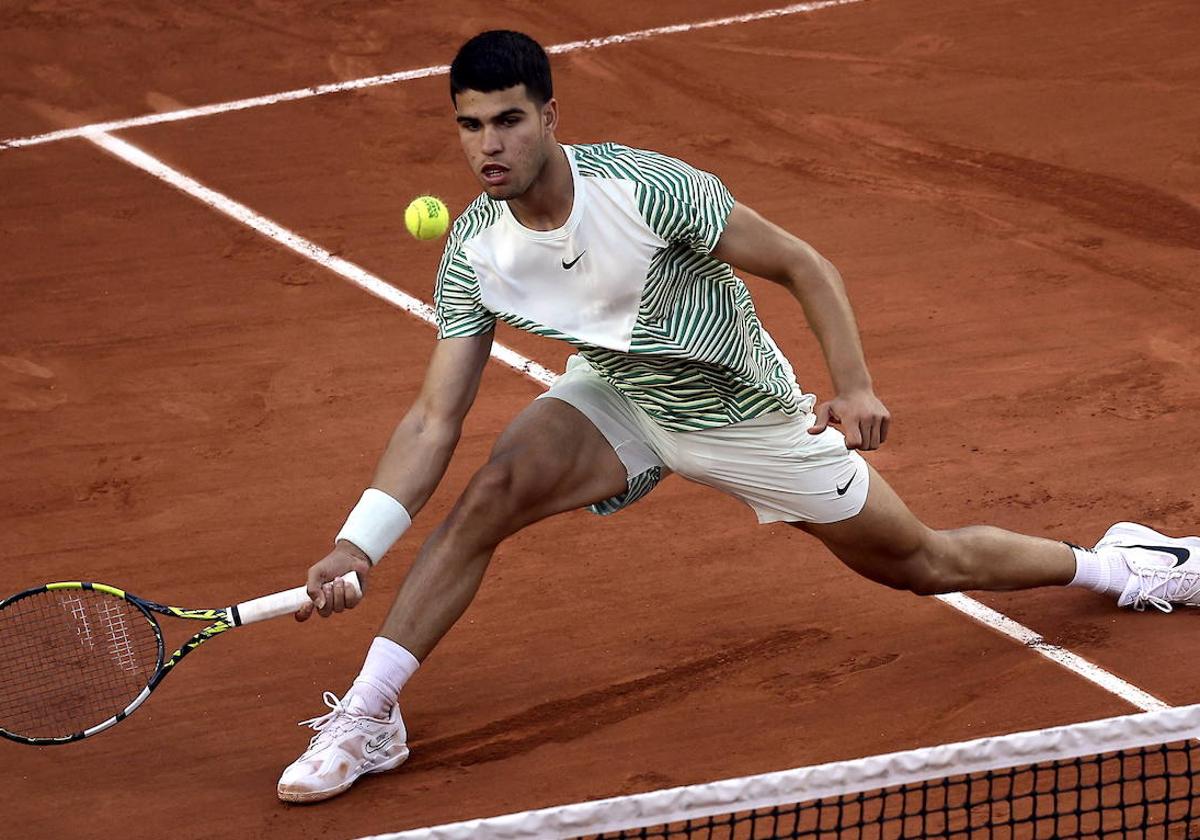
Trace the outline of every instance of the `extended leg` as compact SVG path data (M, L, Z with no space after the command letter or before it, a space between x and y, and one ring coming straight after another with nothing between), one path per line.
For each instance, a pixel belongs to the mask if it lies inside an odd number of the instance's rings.
M581 412L560 399L538 399L513 421L497 442L487 463L477 472L445 521L426 541L413 564L350 692L341 700L327 693L329 713L307 722L319 733L306 751L283 772L276 791L285 802L313 802L345 792L362 774L392 770L408 758L407 735L396 701L397 693L416 667L460 617L473 600L494 551L501 541L525 526L551 515L601 501L626 491L626 469L604 437Z
M1071 583L1077 567L1071 548L1063 543L1019 534L986 525L939 531L923 525L878 473L871 469L868 498L862 512L849 519L832 524L794 523L820 539L840 559L860 574L889 586L926 595L965 590L1010 590Z

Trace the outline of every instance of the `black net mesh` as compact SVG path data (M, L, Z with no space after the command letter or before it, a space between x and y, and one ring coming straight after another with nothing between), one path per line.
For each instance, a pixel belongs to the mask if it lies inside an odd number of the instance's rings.
M1200 838L1200 784L1196 772L1200 749L1194 740L1119 752L944 778L861 793L649 827L588 836L607 838L807 838L814 840L897 840L901 838L1002 838L1010 840L1033 838Z
M507 838L715 838L743 840L770 838L806 838L810 840L898 840L902 838L1000 838L1004 840L1075 838L1200 839L1200 704L936 746L707 783L479 819L379 836L373 840L479 840Z

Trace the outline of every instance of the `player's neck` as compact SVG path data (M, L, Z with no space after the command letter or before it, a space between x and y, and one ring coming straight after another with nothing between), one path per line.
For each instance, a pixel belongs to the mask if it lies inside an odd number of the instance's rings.
M574 186L571 167L564 149L556 144L544 167L528 190L519 197L509 201L509 206L514 216L520 224L533 230L544 231L557 229L565 224L572 210L574 199Z

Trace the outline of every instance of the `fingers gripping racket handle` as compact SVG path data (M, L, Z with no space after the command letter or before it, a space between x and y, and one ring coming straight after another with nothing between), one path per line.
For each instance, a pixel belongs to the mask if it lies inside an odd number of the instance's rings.
M302 586L254 599L240 604L233 608L239 624L243 625L292 614L304 604L311 601L305 586ZM359 598L363 594L357 572L351 571L341 576L340 580L344 581L348 589L354 592Z

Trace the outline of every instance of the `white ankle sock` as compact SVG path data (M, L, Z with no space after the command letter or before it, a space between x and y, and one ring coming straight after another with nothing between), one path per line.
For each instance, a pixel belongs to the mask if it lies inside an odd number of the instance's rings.
M360 671L345 698L346 707L353 713L379 718L387 717L400 691L419 666L419 661L404 647L385 637L375 637Z
M1098 552L1089 550L1067 543L1075 556L1077 567L1075 575L1069 586L1086 588L1097 593L1115 596L1121 596L1131 573L1124 561L1117 552Z

